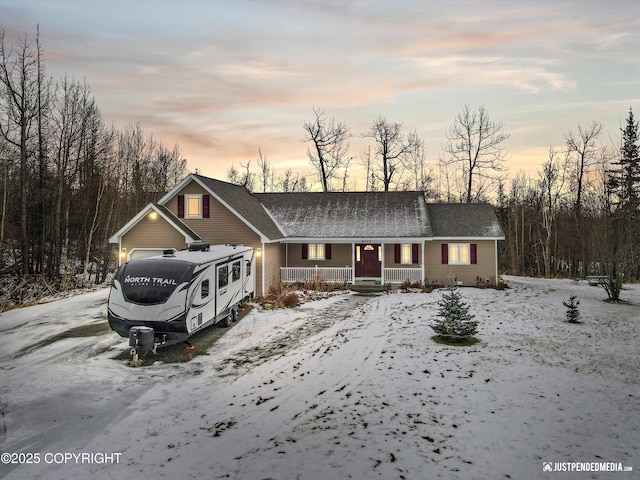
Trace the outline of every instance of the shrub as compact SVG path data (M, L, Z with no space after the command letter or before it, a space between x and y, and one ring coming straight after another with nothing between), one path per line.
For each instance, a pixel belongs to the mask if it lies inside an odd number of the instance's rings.
M298 294L295 292L290 292L285 294L282 298L282 303L283 303L285 307L289 308L297 306L300 304L300 300Z

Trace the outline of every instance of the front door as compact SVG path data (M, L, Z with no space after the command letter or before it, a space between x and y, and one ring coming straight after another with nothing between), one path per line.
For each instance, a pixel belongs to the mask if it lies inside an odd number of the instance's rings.
M360 244L356 246L356 277L381 277L381 246L378 244Z

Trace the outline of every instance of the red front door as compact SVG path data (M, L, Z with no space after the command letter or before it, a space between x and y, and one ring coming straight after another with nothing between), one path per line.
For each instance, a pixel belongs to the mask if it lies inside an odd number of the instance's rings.
M356 277L381 277L381 270L380 245L376 244L361 244L356 246Z

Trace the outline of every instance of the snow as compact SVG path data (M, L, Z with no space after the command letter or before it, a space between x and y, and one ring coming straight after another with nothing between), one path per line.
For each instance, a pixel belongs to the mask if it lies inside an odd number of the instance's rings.
M603 303L604 290L570 281L506 277L513 288L503 291L464 288L460 290L479 324L479 343L465 348L435 344L429 324L434 320L441 293L394 293L378 296L340 295L287 310L251 312L221 338L208 353L185 364L158 364L136 369L112 359L128 342L109 331L88 337L61 340L35 348L28 348L58 332L106 321L106 290L0 314L0 358L2 423L0 427L0 451L40 453L40 464L0 465L0 478L17 479L218 478L250 479L401 478L475 479L480 478L554 478L542 470L544 462L620 462L635 472L563 473L562 478L633 478L640 469L639 414L640 285L630 285L622 294L630 304ZM119 453L119 462L52 463L49 453ZM562 302L574 293L579 298L583 324L566 324Z

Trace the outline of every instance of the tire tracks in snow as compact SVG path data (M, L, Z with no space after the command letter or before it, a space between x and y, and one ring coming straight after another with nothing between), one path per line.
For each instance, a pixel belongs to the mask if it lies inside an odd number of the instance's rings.
M252 347L235 353L224 359L217 369L221 373L229 375L238 375L247 372L257 366L285 355L315 335L353 316L353 311L360 308L370 302L373 297L355 294L342 299L325 309L307 316L301 324L287 331L265 344Z

